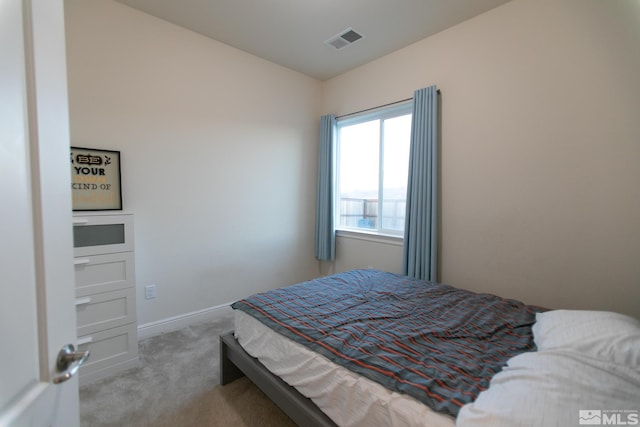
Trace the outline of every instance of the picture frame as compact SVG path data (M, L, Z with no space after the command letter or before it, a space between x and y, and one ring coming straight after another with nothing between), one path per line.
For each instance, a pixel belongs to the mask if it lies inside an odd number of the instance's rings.
M120 151L80 147L72 146L70 150L72 202L72 211L95 211L122 210L121 169Z

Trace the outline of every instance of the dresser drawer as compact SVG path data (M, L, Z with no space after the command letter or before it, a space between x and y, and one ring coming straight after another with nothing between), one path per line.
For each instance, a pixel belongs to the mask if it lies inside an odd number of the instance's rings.
M133 252L122 252L112 254L87 256L74 258L76 294L77 297L87 296L96 293L107 292L132 287L135 285L134 256Z
M86 215L82 216L74 215L73 220L74 257L118 252L132 251L134 249L133 242L133 216L124 214L114 215L108 215Z
M90 350L90 356L80 369L80 379L83 383L83 376L89 376L96 377L99 371L108 370L113 370L114 366L137 361L138 354L137 330L135 323L110 329L85 336L78 337L78 351Z
M88 297L81 297L76 300L76 311L78 330L77 328L78 336L82 336L103 330L125 325L129 323L136 322L135 288L127 288L127 289L103 293L95 294Z

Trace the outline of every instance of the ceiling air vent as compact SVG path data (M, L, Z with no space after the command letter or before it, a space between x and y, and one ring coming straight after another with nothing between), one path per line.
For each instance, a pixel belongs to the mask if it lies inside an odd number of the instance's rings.
M336 49L341 49L350 45L364 37L351 28L348 28L337 35L332 37L324 42Z

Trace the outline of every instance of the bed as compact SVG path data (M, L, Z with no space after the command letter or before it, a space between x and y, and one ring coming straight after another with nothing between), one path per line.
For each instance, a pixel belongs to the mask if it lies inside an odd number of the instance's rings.
M614 313L559 310L550 311L493 295L473 293L442 284L422 281L391 273L368 269L350 271L251 296L233 304L235 319L235 333L221 337L221 383L225 384L245 374L281 407L297 424L307 426L414 426L445 427L455 426L577 425L582 410L609 410L633 422L640 404L640 326L637 320ZM600 325L598 339L590 339L595 325ZM594 382L607 387L593 388Z

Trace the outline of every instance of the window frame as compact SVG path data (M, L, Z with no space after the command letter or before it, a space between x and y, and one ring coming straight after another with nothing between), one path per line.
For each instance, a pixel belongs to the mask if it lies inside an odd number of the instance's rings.
M387 237L400 239L404 239L404 228L401 230L382 228L382 213L384 206L384 177L383 173L384 164L382 160L384 156L384 121L406 115L413 116L413 100L407 100L389 106L385 106L337 118L336 123L336 136L334 140L335 147L334 166L335 175L334 184L334 221L336 233L344 235L354 233L358 233L363 235ZM377 217L380 221L377 228L373 229L340 225L340 204L341 200L340 189L340 144L341 128L367 122L381 119L378 146L378 198Z

